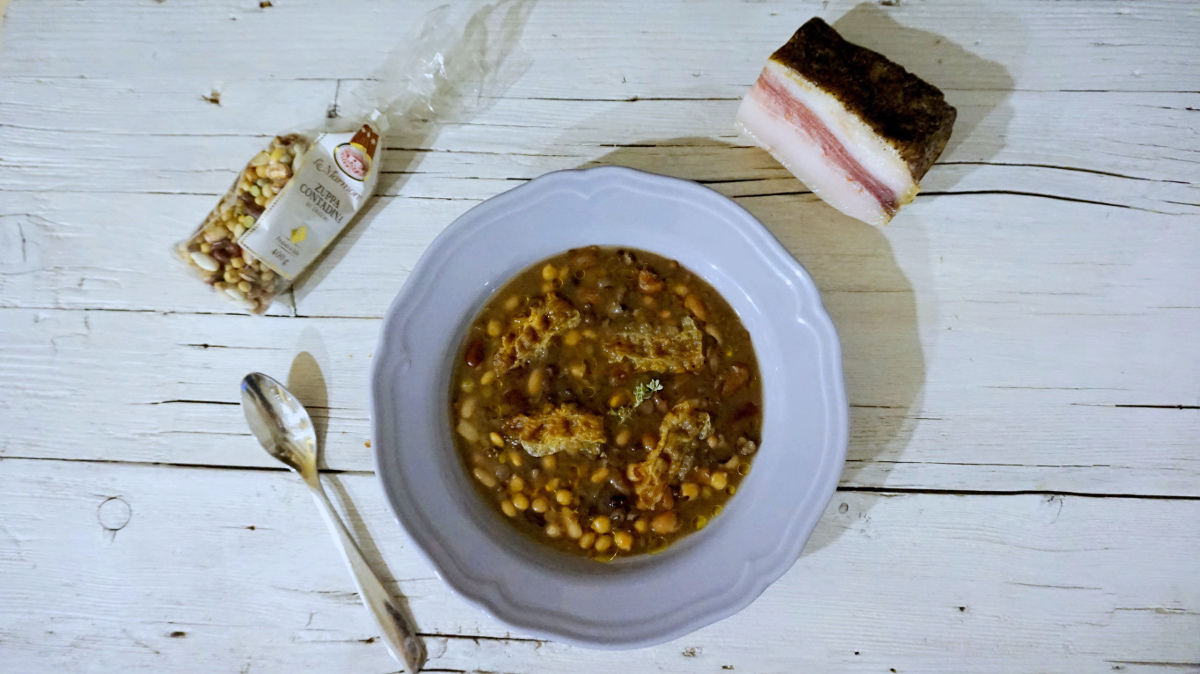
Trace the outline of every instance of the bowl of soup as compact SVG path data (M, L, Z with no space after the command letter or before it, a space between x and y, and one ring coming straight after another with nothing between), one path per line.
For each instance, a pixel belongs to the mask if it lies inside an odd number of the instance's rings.
M847 412L837 335L810 277L758 221L732 201L696 183L616 167L554 172L491 199L458 218L429 246L387 313L374 357L371 387L372 435L378 474L394 515L442 578L466 600L523 633L591 647L628 648L661 644L743 609L793 564L835 489L847 446Z

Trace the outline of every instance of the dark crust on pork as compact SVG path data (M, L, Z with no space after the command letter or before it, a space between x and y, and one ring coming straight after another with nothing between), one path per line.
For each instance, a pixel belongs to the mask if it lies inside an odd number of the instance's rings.
M907 163L914 180L919 181L940 155L949 139L957 110L945 102L943 92L880 54L846 41L830 26L819 18L813 18L800 27L788 42L771 56L773 60L792 69L835 98L893 146Z

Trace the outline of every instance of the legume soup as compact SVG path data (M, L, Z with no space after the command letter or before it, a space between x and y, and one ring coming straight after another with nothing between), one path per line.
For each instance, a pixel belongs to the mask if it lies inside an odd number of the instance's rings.
M496 292L468 328L455 361L450 402L455 444L478 492L505 519L541 543L600 561L663 550L675 540L705 527L719 513L747 474L761 438L762 395L758 365L750 336L731 307L709 284L674 261L642 250L592 247L567 251L524 270Z

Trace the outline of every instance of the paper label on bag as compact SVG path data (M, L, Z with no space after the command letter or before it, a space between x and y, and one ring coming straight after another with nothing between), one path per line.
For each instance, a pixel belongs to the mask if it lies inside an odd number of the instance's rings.
M323 133L317 137L298 171L239 240L239 244L284 278L292 280L312 262L349 222L371 195L378 175L376 163L380 134L368 124L353 133Z

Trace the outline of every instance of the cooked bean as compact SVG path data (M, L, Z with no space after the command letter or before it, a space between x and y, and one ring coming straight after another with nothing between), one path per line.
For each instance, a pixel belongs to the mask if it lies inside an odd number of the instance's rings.
M762 414L753 344L731 308L701 278L650 253L589 247L542 261L501 290L468 328L454 364L451 412L458 432L452 434L477 487L506 519L547 544L601 561L629 555L661 552L668 544L708 524L749 468L747 448L759 438ZM188 252L202 252L200 245L245 262L236 268L219 260L209 280L242 293L237 284L246 280L254 294L263 267L226 236L217 242L198 241ZM670 365L680 352L671 339L697 327L702 332L688 334L687 365ZM227 230L254 225L238 219L211 223ZM245 181L262 189L273 182L253 174ZM232 283L223 279L228 270L236 271Z
M481 468L477 467L473 472L477 480L486 487L490 489L495 487L497 483L494 476Z
M530 395L536 397L541 393L545 379L545 372L540 369L536 369L530 375L527 384L527 389Z
M678 525L676 514L672 511L667 511L657 515L651 520L650 527L655 533L664 534L671 533L675 531Z
M684 305L697 319L703 322L708 322L710 318L707 307L703 300L695 293L688 293L684 299Z
M632 549L633 541L633 537L628 531L618 531L613 534L614 541L619 549L627 552Z
M648 294L656 294L662 291L664 287L663 281L651 270L647 268L640 271L638 275L638 286L641 291Z
M476 339L469 345L464 353L464 362L470 367L475 368L483 362L485 353L484 351L485 347L482 339Z
M579 539L582 536L583 532L582 528L578 522L570 521L567 526L567 536L573 540Z
M460 414L463 419L469 419L471 418L478 403L478 399L475 397L470 397L463 402L461 407Z
M729 397L744 387L748 382L750 378L750 369L743 365L732 365L725 374L720 393L724 397Z

